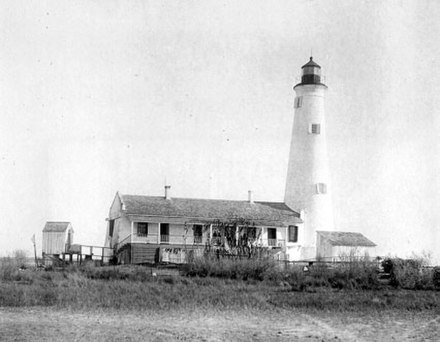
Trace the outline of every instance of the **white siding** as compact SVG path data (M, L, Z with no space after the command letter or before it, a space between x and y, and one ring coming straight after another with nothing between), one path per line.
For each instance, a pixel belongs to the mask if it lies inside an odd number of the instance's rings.
M65 252L65 244L67 239L67 235L66 232L43 232L43 253L48 254L60 254Z
M115 224L113 238L113 246L115 243L119 243L126 238L131 234L131 222L128 218L124 217L120 217L115 220Z

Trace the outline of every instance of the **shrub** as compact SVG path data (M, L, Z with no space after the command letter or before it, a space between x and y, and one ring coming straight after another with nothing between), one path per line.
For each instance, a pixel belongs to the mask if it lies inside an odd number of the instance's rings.
M27 263L27 252L22 250L17 250L13 252L13 257L9 256L0 258L0 280L9 281L16 280L20 280L19 269L26 269Z
M438 266L436 267L434 267L432 276L433 284L433 285L436 289L440 289L440 267Z
M205 258L199 258L184 266L183 271L184 275L202 277L216 277L229 279L256 280L264 280L269 283L281 285L293 291L304 291L311 288L322 287L331 287L339 289L374 289L379 287L376 264L366 261L354 261L335 265L331 265L322 263L317 263L311 267L308 272L304 272L300 265L279 264L270 259L250 259L236 260Z
M190 276L207 277L209 276L214 277L234 279L241 279L245 280L250 279L263 280L267 271L275 267L275 263L273 260L266 258L259 259L255 258L237 259L229 259L223 258L219 259L212 257L204 257L202 258L194 258L194 260L183 266L182 270L184 275Z
M389 270L390 276L390 284L395 287L399 287L405 289L432 289L435 282L430 270L422 268L423 264L423 259L411 259L389 258L384 261L384 269Z
M28 253L24 250L15 250L13 253L13 257L15 265L18 267L26 268L27 266Z
M15 264L11 257L5 257L1 259L0 264L0 279L5 281L9 281L13 280L18 272L18 269Z
M119 268L110 268L94 267L94 266L90 264L91 265L87 265L80 269L82 274L88 278L92 279L113 280L123 280L128 278L128 274L124 273L121 272Z

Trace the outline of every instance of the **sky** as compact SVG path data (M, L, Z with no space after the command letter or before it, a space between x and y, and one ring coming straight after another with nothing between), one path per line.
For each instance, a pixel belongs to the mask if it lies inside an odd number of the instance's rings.
M328 89L326 101L327 134L336 229L343 231L359 231L376 243L378 254L404 256L430 254L440 264L440 160L440 71L440 3L434 0L402 1L317 0L291 1L94 1L7 1L0 2L0 255L8 255L18 248L32 253L31 235L36 234L37 251L41 254L42 230L46 221L70 221L75 231L75 243L103 246L108 211L116 192L160 196L166 183L171 185L172 196L179 197L246 200L248 189L253 190L255 200L283 201L293 118L294 85L298 83L301 68L313 53L314 60L321 65Z

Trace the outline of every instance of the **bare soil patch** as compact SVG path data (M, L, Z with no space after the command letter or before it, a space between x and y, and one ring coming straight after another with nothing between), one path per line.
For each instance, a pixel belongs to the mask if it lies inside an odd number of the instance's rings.
M324 312L312 313L300 310L226 310L222 311L200 310L189 312L184 310L158 311L119 311L115 310L105 311L72 311L37 307L35 308L0 308L0 340L5 341L339 341L437 341L440 333L440 318L434 311L416 312L389 310L381 312L362 312L346 314L342 313Z

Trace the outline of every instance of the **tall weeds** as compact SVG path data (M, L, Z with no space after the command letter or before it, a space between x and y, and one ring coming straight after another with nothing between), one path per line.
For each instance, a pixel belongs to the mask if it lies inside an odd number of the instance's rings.
M376 288L380 285L377 279L377 270L375 264L367 261L356 261L331 265L318 263L309 268L306 273L300 265L279 263L271 259L267 258L263 259L227 259L205 258L197 258L183 267L184 274L188 276L228 278L229 279L246 279L263 280L275 283L280 283L295 290L301 291L316 287L328 287L342 289L371 289Z

